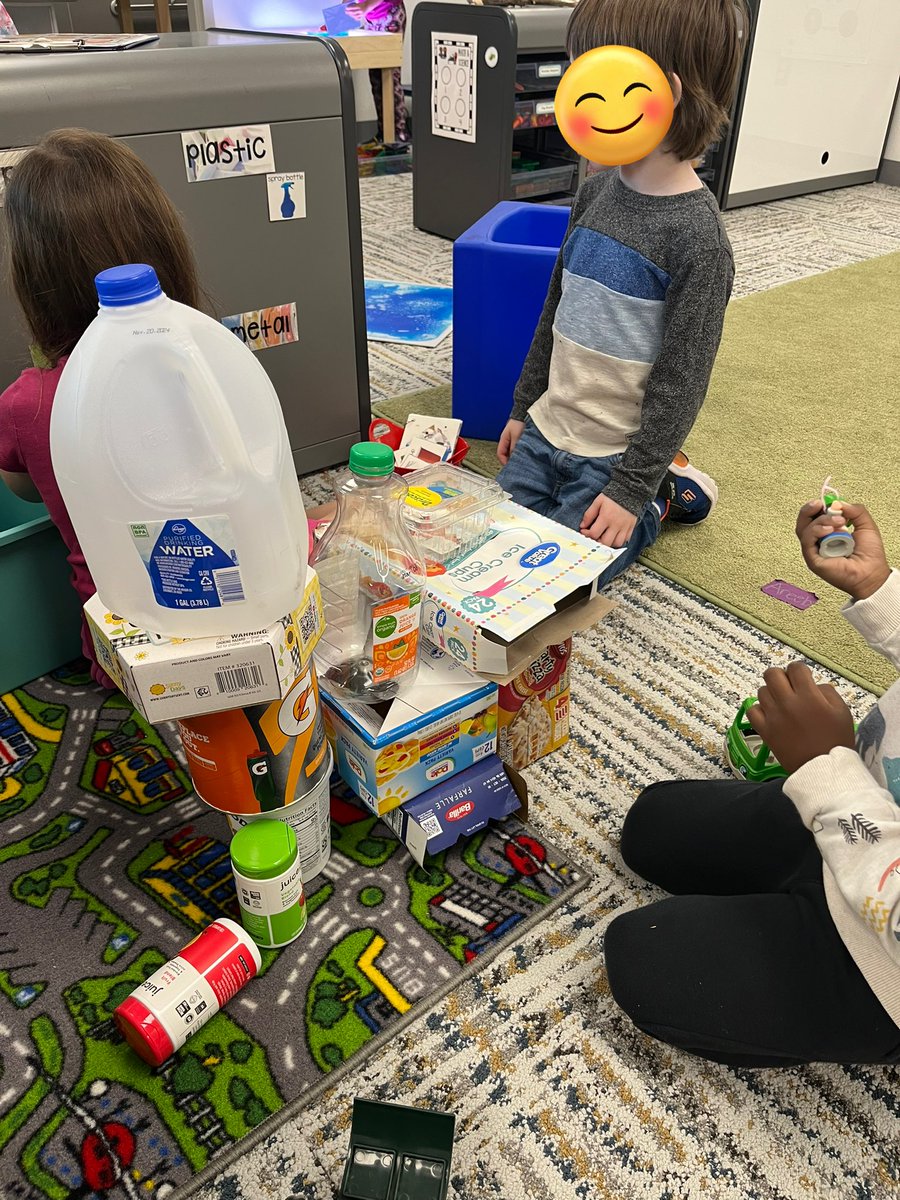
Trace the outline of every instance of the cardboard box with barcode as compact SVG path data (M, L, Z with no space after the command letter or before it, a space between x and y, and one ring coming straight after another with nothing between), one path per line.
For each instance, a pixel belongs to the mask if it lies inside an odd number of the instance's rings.
M383 820L406 846L415 860L424 868L426 858L450 847L484 828L491 819L501 820L517 810L523 819L527 814L527 788L521 776L492 755L383 816Z
M315 571L309 567L302 603L269 629L239 635L185 640L164 640L145 633L110 611L97 594L84 607L98 663L137 709L151 723L191 717L283 699L304 669L323 629L324 620L319 581Z
M329 695L323 686L321 694L326 730L334 750L337 769L344 780L376 815L381 815L496 752L497 733L497 685L476 677L443 652L425 647L415 681L403 687L393 700L377 705L344 702Z
M596 624L614 605L597 594L599 578L622 551L610 549L507 500L495 509L490 540L442 573L427 579L422 609L422 635L428 642L441 648L472 670L495 680L508 681L525 668L549 645L563 642L571 633L586 627L584 609L590 608L588 625Z

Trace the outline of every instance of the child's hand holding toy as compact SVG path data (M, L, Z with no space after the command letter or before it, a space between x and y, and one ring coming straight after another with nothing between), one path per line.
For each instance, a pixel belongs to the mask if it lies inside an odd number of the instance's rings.
M857 600L866 599L875 593L887 579L890 573L880 533L872 517L864 506L844 502L840 512L823 511L822 503L817 500L805 505L800 511L796 525L796 532L806 564L819 577ZM853 526L853 554L848 557L822 557L819 544L822 538L846 528L849 523Z
M838 746L855 749L855 733L852 713L834 688L826 684L817 684L809 668L803 662L793 662L785 669L772 667L764 673L765 684L758 691L758 704L748 710L747 719L784 769L791 774L814 758L825 755Z

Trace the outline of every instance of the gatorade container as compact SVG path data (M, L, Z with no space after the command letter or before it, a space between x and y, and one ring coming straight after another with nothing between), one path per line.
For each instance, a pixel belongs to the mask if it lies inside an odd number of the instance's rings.
M396 696L401 684L412 680L416 674L422 593L426 573L421 554L406 528L404 510L408 487L394 472L394 452L382 443L366 442L351 447L349 477L337 492L338 514L311 557L320 577L326 629L314 651L322 687L339 699L375 704Z
M307 881L320 873L329 859L331 847L330 802L331 752L326 739L314 667L311 662L283 700L247 708L183 719L177 723L196 793L207 805L227 814L232 832L265 815L289 823L297 834L304 877Z
M308 537L303 505L279 401L264 368L234 334L212 318L165 297L152 267L134 264L105 271L95 278L101 308L65 365L54 400L50 426L51 457L56 478L90 572L106 605L143 630L176 639L226 635L266 628L296 607L304 589Z
M290 944L302 933L307 921L306 906L297 838L291 825L275 820L259 820L238 831L232 839L230 852L242 922L246 931L261 948L279 948Z
M138 1055L153 1066L160 1066L237 993L261 968L261 957L257 946L241 926L228 918L219 918L138 987L114 1010L114 1020L123 1037Z

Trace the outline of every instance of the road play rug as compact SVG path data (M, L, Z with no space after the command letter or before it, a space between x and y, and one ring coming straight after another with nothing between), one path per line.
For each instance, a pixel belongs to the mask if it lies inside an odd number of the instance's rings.
M117 1004L212 919L237 914L223 818L195 798L172 731L151 729L120 696L94 690L79 663L0 698L0 1195L5 1200L110 1200L171 1197L199 1169L306 1091L352 1061L351 1071L416 1008L437 999L509 941L582 887L587 878L532 830L512 819L438 858L430 873L420 870L384 826L343 792L332 797L333 855L325 872L308 885L308 929L294 945L280 952L263 951L263 972L161 1069L148 1068L123 1044L110 1018Z

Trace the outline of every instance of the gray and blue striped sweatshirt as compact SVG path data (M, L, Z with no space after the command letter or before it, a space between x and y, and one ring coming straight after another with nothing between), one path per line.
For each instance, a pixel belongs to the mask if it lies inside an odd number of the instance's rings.
M512 418L530 417L547 440L558 449L589 458L623 454L604 493L635 515L656 495L667 468L693 426L706 394L735 273L732 252L713 196L706 187L672 196L643 195L625 184L615 169L586 180L574 200L568 231L554 269L545 305L515 393Z

